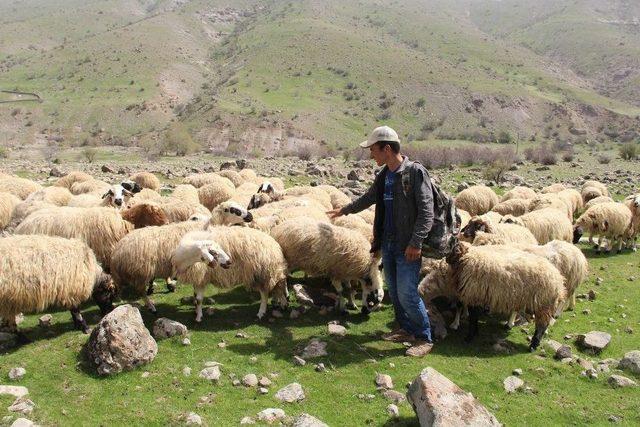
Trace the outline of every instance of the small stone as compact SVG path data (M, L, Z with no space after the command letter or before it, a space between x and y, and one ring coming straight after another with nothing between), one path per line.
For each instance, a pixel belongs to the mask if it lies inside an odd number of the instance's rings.
M582 313L583 314L587 315L591 314L591 310L587 308L583 310Z
M17 398L9 408L8 406L8 411L13 412L17 412L25 415L29 415L32 412L36 405L30 400L25 397Z
M300 317L300 312L296 309L292 309L289 316L290 319L296 319Z
M377 373L376 376L375 380L375 384L380 388L389 389L393 389L394 387L392 379L389 375L385 374Z
M342 337L346 335L347 331L347 330L344 326L330 323L329 325L328 323L328 331L329 335L338 336Z
M29 420L25 418L17 418L11 425L11 427L34 427L37 425L36 424Z
M326 368L324 364L323 363L320 363L316 364L314 369L315 369L316 372L325 372L326 370Z
M239 332L235 334L235 337L238 338L248 338L248 336L243 332Z
M592 301L596 299L596 292L593 290L589 290L588 294L587 294L589 302L590 301Z
M621 422L621 417L615 416L616 415L612 415L608 417L608 421L609 421L613 423L617 423Z
M262 394L268 394L269 391L268 388L263 387L259 387L258 390L259 393Z
M242 385L241 381L237 379L233 379L232 381L232 385L235 387L239 387L238 386Z
M298 356L294 355L293 357L293 361L294 365L299 366L304 366L306 365L306 361L302 358Z
M385 390L382 392L382 396L389 401L398 404L403 402L406 401L406 397L403 393L393 390Z
M524 386L524 381L521 379L515 376L508 376L503 382L504 389L508 392L506 393L512 393L516 391Z
M240 422L241 425L254 424L255 424L255 420L253 418L246 416L242 418Z
M586 372L587 377L591 379L596 379L598 378L598 374L596 370L592 368L593 369L587 369Z
M258 383L258 379L256 375L254 374L248 374L244 376L242 380L242 384L246 387L255 387Z
M185 366L182 371L183 375L187 377L191 375L191 371L192 372L190 367Z
M259 359L255 356L253 356L249 358L249 361L252 363L256 363L258 360Z
M560 359L560 362L564 364L571 364L573 362L573 358L571 357L568 357Z
M601 285L603 282L603 278L599 277L598 277L595 282L596 285Z
M570 358L572 357L572 351L570 346L566 345L562 345L556 352L554 357L559 360L561 359Z
M631 276L626 279L631 282L632 282L636 280L636 277L635 276Z
M283 317L283 313L280 311L276 309L275 309L273 310L272 311L272 316L275 318L281 318Z
M584 370L593 369L593 363L588 360L580 358L578 358L577 361L578 365L582 367Z
M523 370L519 368L517 368L512 371L513 376L514 375L517 376L521 376L523 374Z
M555 354L562 345L562 344L554 340L548 339L543 342L543 348L547 353L556 355Z
M10 370L8 375L10 380L15 381L22 379L25 375L26 374L26 370L24 368L20 367L15 367L17 368L13 368Z
M611 335L607 333L603 332L596 331L592 331L584 335L580 335L578 338L578 343L582 345L585 348L595 353L598 353L608 346L611 339Z
M568 334L563 337L565 341L566 340L570 340L574 337L572 336L574 335Z
M45 314L39 318L39 326L43 328L47 328L51 326L51 323L53 318L51 314Z
M20 398L27 395L29 392L27 388L22 386L21 386L0 385L0 395L10 395L16 398Z
M284 419L286 416L284 410L277 408L267 408L257 414L257 419L270 424L276 421Z
M190 412L187 416L184 422L188 425L202 425L202 421L201 417L197 414L193 412Z
M315 338L310 341L304 349L301 355L302 358L305 359L327 356L328 354L326 350L327 343L321 341Z
M224 342L220 342L217 344L218 348L224 349L225 347L226 349L226 343Z
M199 376L201 378L212 381L218 381L221 375L220 369L219 366L214 366L210 367L207 367L200 371Z
M389 404L386 409L388 414L393 418L398 418L400 414L399 413L399 409L397 405L393 404Z
M282 388L275 394L275 398L280 401L290 403L298 401L304 400L306 396L302 387L299 383L292 383Z
M150 372L146 371L141 374L141 378L148 378L150 376Z
M636 350L627 352L624 356L620 361L618 365L618 369L625 370L637 375L640 374L640 350Z
M189 338L188 337L184 337L186 338L183 338L182 343L184 346L188 346L191 345L191 342Z
M303 413L294 419L292 427L328 427L328 425L323 422L315 417L305 413Z
M262 376L258 382L258 384L262 387L268 387L272 385L272 381L269 378Z

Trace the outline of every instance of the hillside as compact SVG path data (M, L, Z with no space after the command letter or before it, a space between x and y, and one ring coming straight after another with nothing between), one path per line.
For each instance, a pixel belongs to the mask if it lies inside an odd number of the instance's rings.
M62 3L58 0L33 0L0 6L0 70L3 74L2 88L37 93L45 100L40 104L29 102L0 104L0 137L4 143L32 142L53 135L72 144L138 144L146 138L157 138L172 119L184 122L196 139L217 150L271 153L309 141L322 141L330 150L359 140L375 123L385 122L398 128L405 140L448 139L491 141L502 131L524 140L565 139L581 142L610 139L632 140L637 137L640 84L637 69L640 45L637 21L639 6L620 0L601 2L585 0L542 1L533 6L521 0L495 2L484 0L280 1L121 1Z

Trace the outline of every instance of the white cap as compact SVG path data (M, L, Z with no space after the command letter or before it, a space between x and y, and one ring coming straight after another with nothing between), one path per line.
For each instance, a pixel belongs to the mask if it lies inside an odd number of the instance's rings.
M363 148L368 148L378 142L385 141L396 142L400 143L400 140L396 132L391 127L387 126L381 126L374 129L367 140L358 145Z

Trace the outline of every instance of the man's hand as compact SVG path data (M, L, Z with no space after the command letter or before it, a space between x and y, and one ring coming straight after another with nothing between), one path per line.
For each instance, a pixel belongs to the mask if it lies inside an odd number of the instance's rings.
M341 208L337 208L332 210L326 212L326 213L331 219L339 217L343 215Z
M420 259L421 255L421 249L410 246L407 246L407 247L405 251L405 256L408 262L412 262L417 260Z

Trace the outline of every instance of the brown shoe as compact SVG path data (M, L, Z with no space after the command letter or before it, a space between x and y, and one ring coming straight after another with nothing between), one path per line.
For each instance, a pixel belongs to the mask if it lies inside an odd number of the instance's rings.
M413 346L406 350L405 355L415 357L421 357L425 356L430 353L433 347L433 344L426 341L420 340L415 342Z
M396 329L396 330L383 334L382 337L383 340L393 342L397 342L401 343L406 341L411 342L415 341L414 336L401 328Z

